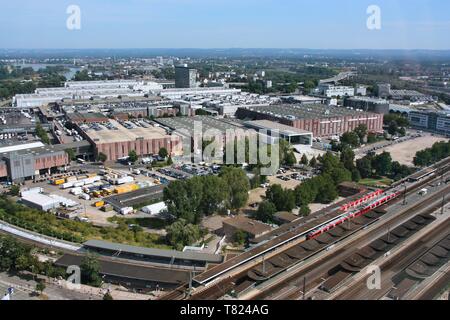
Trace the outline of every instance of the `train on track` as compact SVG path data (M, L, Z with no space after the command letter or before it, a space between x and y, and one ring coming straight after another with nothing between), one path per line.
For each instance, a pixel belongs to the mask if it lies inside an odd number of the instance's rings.
M347 212L322 225L311 231L306 235L306 239L309 240L313 239L330 230L344 223L367 213L379 207L400 196L403 192L397 191L383 192L382 190L378 190L373 193L354 202L359 204L354 210L347 210L351 207L340 208ZM366 201L370 200L370 202Z

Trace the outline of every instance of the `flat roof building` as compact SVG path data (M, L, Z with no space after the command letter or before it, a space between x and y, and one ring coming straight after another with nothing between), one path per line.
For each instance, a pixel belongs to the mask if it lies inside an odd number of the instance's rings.
M145 156L157 154L161 148L166 148L171 155L176 155L181 153L181 147L180 138L176 135L169 135L163 128L152 126L142 127L128 121L118 121L110 119L107 124L103 125L97 124L89 126L85 125L79 126L87 140L94 145L96 155L103 152L107 157L107 161L114 161L128 156L130 151L135 150L138 156Z
M278 104L253 108L239 108L236 115L239 119L248 120L268 120L276 122L299 129L312 132L315 137L326 137L336 135L340 135L346 132L353 131L359 124L365 124L370 132L383 132L383 115L372 113L316 104L311 106Z
M285 125L277 122L266 120L257 120L251 121L244 122L244 125L249 128L257 130L261 135L266 132L267 140L268 143L272 143L276 142L272 136L276 132L278 133L280 138L284 139L292 145L301 145L312 146L313 142L313 134L305 130L295 128L291 126Z
M248 234L250 238L256 238L265 234L271 231L273 229L269 225L241 216L237 216L223 221L223 226L222 230L224 235L231 239L233 238L236 232L240 230Z
M409 119L411 126L417 129L426 130L450 136L450 113L443 112L425 111L411 111L409 114Z
M4 145L0 150L4 151L0 155L0 178L6 179L10 181L16 182L35 177L41 174L50 173L52 170L66 166L70 161L67 154L61 146L48 146L38 142L33 143Z
M370 112L373 112L381 114L388 114L390 109L390 105L388 101L384 99L379 98L363 97L349 97L344 100L344 106L349 108L358 109Z

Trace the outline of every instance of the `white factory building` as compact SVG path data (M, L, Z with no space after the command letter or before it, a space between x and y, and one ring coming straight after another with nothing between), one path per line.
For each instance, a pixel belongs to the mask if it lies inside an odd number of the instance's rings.
M13 99L13 106L20 108L30 108L39 107L51 103L60 102L66 99L83 100L87 100L91 98L115 98L119 96L139 97L152 92L159 92L163 90L163 85L159 83L150 81L130 80L114 80L110 81L96 81L66 82L64 87L52 88L40 88L36 89L34 94L18 94Z
M330 98L331 97L342 97L346 96L353 97L355 94L355 90L353 87L345 86L337 86L330 84L325 83L321 83L317 88L313 90L313 93L316 94L322 95Z

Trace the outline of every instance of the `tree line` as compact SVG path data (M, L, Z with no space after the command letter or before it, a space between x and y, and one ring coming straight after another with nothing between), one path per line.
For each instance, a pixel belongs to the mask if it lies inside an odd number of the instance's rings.
M435 143L431 148L429 148L417 152L413 160L414 165L418 167L423 167L431 165L437 162L450 156L450 141L444 141Z

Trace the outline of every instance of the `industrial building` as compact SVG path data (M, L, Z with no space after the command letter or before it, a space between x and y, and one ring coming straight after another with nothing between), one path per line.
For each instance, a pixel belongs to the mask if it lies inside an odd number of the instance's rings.
M0 179L17 182L32 178L41 174L49 173L53 170L60 168L64 168L70 161L67 154L64 150L65 145L59 146L46 146L39 142L31 142L33 143L7 144L9 145L4 144L0 149Z
M265 132L264 136L266 137L265 142L270 144L275 143L279 140L271 136L276 132L279 136L279 138L284 139L292 145L297 146L299 145L304 146L311 147L313 143L313 134L310 132L279 123L267 120L258 120L254 121L249 121L244 123L245 126L251 129L255 129L259 132L260 136Z
M35 131L36 124L40 122L36 114L28 110L19 110L15 108L1 108L0 113L0 134L18 134L31 133ZM50 125L43 123L41 123L42 127L47 130L50 130Z
M101 153L107 155L107 161L115 161L121 158L128 157L130 151L135 150L138 156L145 156L157 154L161 148L166 148L170 154L175 155L180 154L182 149L179 136L168 134L164 129L145 123L145 125L138 122L134 123L127 121L122 121L110 120L106 123L101 125L97 124L89 126L84 124L79 126L82 134L94 147L96 156Z
M29 207L37 209L41 211L49 211L53 209L56 209L62 206L67 208L74 207L78 205L78 203L66 198L57 195L51 194L44 194L42 188L34 188L21 192L21 202Z
M390 109L390 105L388 101L384 99L367 97L349 97L344 100L344 106L349 108L358 109L366 111L371 112L382 114L388 114Z
M167 89L159 92L159 96L171 99L180 99L187 96L200 96L198 95L207 96L211 96L216 95L221 96L233 94L239 94L241 91L241 89L237 89L221 87L213 87L209 88L185 88Z
M178 88L193 88L197 87L197 70L192 68L190 68L186 65L175 66L175 87Z
M293 105L272 105L254 108L240 108L235 115L240 119L247 120L268 120L281 123L298 129L305 130L312 133L314 137L327 137L335 135L340 135L346 132L353 131L358 125L365 124L370 132L383 132L383 115L379 114L371 113L343 108L320 105L309 106Z
M163 91L163 85L150 81L126 80L113 80L111 81L92 81L82 82L66 82L64 87L54 88L40 88L36 89L34 94L18 94L13 99L13 106L20 108L33 108L43 106L52 103L61 103L65 100L87 100L97 98L105 99L106 98L116 98L120 96L137 97L143 96L153 91Z
M450 136L450 113L430 111L411 111L409 114L409 120L412 127L417 129L426 130Z
M332 84L324 83L320 83L318 87L312 91L314 92L312 93L328 97L341 97L350 96L350 97L355 95L355 90L353 87L345 86L337 86Z

